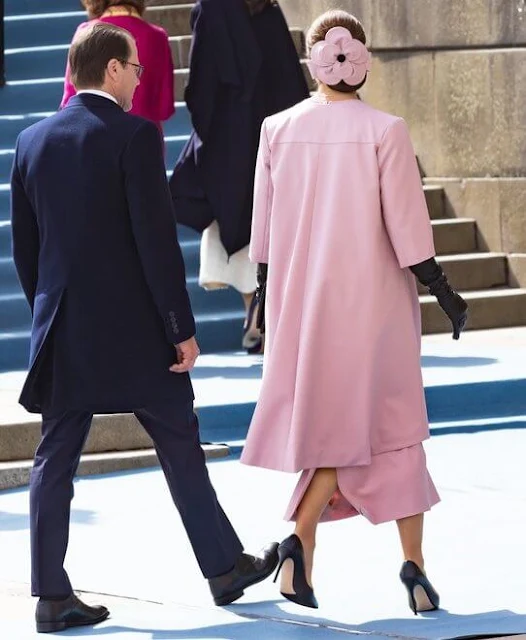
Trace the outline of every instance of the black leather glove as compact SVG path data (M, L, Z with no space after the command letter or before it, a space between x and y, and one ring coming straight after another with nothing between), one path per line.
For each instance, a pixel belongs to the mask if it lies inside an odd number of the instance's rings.
M256 321L256 327L260 330L261 334L265 334L265 309L266 287L267 281L268 265L263 263L259 263L257 269L257 278L256 299L258 303L258 309Z
M434 258L432 258L413 266L409 267L421 284L427 287L430 294L435 296L440 306L449 318L452 324L453 330L453 339L458 340L463 329L467 321L468 313L467 315L468 306L464 299L451 288L444 273L439 265Z

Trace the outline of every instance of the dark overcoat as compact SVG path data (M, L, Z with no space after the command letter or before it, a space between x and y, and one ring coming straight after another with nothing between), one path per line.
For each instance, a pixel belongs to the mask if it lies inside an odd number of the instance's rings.
M186 288L184 265L177 237L175 219L164 167L161 139L154 123L126 113L111 100L90 93L73 97L65 109L23 131L18 139L12 175L12 220L14 261L33 315L29 372L20 400L26 410L53 415L66 410L81 409L97 413L129 411L169 397L186 402L194 398L188 374L172 374L168 367L176 361L174 344L194 336L195 326Z
M251 17L243 0L200 0L193 9L191 19L193 34L189 81L184 95L192 118L193 132L176 165L170 183L178 221L201 232L214 220L218 221L222 243L230 255L248 245L250 236L254 174L261 125L264 118L292 106L308 96L308 87L285 19L279 6L272 3L260 13Z

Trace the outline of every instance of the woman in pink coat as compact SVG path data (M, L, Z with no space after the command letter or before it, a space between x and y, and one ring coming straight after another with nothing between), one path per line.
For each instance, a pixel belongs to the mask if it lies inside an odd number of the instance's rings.
M452 291L434 256L433 235L414 153L404 120L377 110L359 100L356 92L364 83L371 65L364 32L358 20L341 10L323 14L311 27L308 37L310 71L318 83L318 93L294 107L264 120L257 163L250 258L259 264L262 278L268 265L265 318L266 342L262 388L241 460L246 464L301 474L285 517L296 522L295 532L280 545L281 592L287 598L305 606L317 607L311 579L317 522L363 515L374 524L397 520L405 560L400 575L414 612L438 608L439 598L425 574L422 547L423 514L440 500L427 470L422 443L429 435L420 362L421 320L414 273L428 287L452 321L454 338L458 338L466 320L466 302Z
M146 6L146 0L81 0L90 20L95 19L122 27L131 33L135 39L141 64L144 68L139 85L134 96L131 112L154 122L162 133L162 122L169 119L174 113L174 72L170 45L166 31L160 27L151 24L143 18ZM70 80L69 65L66 70L64 93L60 107L65 107L70 97L77 92ZM79 30L85 27L88 23L83 23L78 28Z

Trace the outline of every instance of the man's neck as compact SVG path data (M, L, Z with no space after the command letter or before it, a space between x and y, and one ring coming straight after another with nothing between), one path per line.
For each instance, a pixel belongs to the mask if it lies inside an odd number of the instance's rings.
M119 104L118 100L111 91L105 86L101 86L103 87L84 88L77 91L77 94L87 93L100 96Z

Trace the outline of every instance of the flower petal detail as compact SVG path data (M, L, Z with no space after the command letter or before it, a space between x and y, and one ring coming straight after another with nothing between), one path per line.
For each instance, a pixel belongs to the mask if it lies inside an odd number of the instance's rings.
M328 31L324 40L317 43L312 47L311 58L308 62L309 69L313 77L318 79L329 86L337 84L343 80L350 87L361 83L371 68L371 56L365 45L358 40L353 38L350 32L343 27L334 27ZM343 54L344 60L338 60Z

